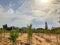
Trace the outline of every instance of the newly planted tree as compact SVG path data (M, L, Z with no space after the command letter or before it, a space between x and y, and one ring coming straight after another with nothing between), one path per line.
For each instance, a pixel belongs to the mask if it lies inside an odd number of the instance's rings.
M18 33L16 31L12 30L11 32L10 30L10 38L9 38L12 43L12 45L18 45L16 44L16 40L18 37Z
M28 25L28 41L30 45L32 42L32 33L33 35L32 29L32 25L31 23L29 27Z

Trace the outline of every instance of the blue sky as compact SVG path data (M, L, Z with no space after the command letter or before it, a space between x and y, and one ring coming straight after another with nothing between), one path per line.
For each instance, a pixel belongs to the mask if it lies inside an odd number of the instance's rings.
M60 23L58 22L60 19L59 20L60 14L60 0L49 0L49 2L48 3L44 3L38 2L41 0L0 0L0 26L1 28L3 24L8 24L8 26L12 26L23 27L29 25L30 24L34 25L32 26L37 28L38 27L43 27L43 29L46 21L47 21L49 28L54 27L60 27Z

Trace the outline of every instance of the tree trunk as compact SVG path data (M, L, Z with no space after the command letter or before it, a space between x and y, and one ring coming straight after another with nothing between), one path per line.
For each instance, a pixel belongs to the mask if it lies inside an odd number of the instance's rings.
M16 42L12 42L12 45L17 45Z

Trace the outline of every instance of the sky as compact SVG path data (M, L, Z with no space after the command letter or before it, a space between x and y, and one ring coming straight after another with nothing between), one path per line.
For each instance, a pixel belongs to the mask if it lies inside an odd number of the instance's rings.
M43 27L44 29L45 25L45 22L49 23L48 24L48 26L49 28L54 27L60 27L59 19L60 21L59 16L60 18L60 0L50 0L47 2L41 2L41 0L0 0L0 27L2 27L2 25L7 24L9 26L23 27L27 26L27 25L31 24L34 26L32 27L38 28L39 27Z

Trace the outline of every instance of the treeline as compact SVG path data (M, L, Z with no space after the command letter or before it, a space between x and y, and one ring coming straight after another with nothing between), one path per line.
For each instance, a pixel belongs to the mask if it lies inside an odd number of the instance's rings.
M34 31L33 29L33 32L38 33L43 33L50 34L51 33L56 34L60 34L60 29L52 30L48 30L50 29L46 30L45 29L43 30L36 30Z
M55 27L57 28L48 29L47 22L45 24L45 29L41 28L35 28L37 29L33 28L32 29L32 33L51 33L60 34L60 26L59 28ZM13 27L15 26L8 27L6 23L5 26L4 24L2 29L0 29L1 30L7 30L8 31L13 30L17 30L15 31L19 30L19 32L23 33L27 33L28 31L29 30L30 30L27 25L27 27L17 28L19 27ZM31 26L33 25L31 24L30 24Z

